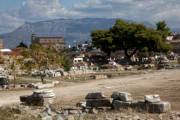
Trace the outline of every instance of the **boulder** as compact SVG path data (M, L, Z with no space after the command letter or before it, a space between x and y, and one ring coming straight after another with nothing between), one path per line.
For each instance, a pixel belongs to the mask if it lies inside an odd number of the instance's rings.
M171 104L168 102L160 102L158 103L150 103L148 107L149 108L149 112L152 113L162 113L169 112L171 109Z
M153 94L155 95L145 95L145 101L149 103L156 103L161 101L160 96L157 94Z
M98 93L88 93L88 95L84 98L87 99L104 99L106 97L100 92L96 92Z
M86 102L86 106L89 107L99 108L100 107L111 107L111 103L109 99L90 99L92 100L88 99Z
M62 110L62 114L65 115L75 114L79 114L80 112L78 108L74 107L66 106L68 107L63 107Z
M121 101L128 102L132 101L133 99L130 93L126 92L113 92L113 95L112 93L111 98L113 98L113 100L117 100Z

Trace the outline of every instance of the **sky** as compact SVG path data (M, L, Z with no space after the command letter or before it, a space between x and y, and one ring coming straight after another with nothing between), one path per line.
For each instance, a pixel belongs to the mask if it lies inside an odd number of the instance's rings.
M81 18L87 18L85 17L92 18L119 18L131 20L139 22L142 21L146 21L154 24L158 21L165 20L170 27L180 27L179 20L180 22L180 0L0 0L0 34L10 32L12 31L26 22L34 22L38 21L55 19L64 18L74 18L72 19Z

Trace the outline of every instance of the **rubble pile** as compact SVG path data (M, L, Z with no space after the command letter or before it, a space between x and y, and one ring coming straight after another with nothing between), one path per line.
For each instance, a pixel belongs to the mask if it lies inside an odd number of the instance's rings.
M58 84L59 84L59 81L53 81L52 83L48 83L44 84L41 82L35 83L31 83L26 86L30 88L40 89L45 88L49 88L53 87Z
M165 102L161 101L160 96L156 94L154 95L145 95L145 99L141 101L133 101L132 97L130 93L122 92L114 92L111 97L113 98L113 102L112 103L113 109L117 110L126 109L132 109L138 111L146 111L150 113L165 113L170 111L171 109L171 104L169 102Z
M39 117L43 120L47 120L45 119L51 120L55 119L62 120L67 120L71 119L73 120L77 118L86 119L85 117L89 115L92 115L100 113L102 114L104 113L106 117L106 120L118 120L114 117L118 115L119 115L121 119L119 120L145 120L137 115L141 114L144 115L144 113L156 113L153 115L168 115L163 118L169 118L172 120L177 120L179 114L177 115L171 114L171 105L169 102L165 102L161 101L160 96L156 94L154 95L145 95L144 100L139 101L133 100L133 98L131 94L127 92L113 92L111 96L109 98L100 92L92 93L88 93L85 97L86 102L81 102L76 104L76 107L72 106L65 106L58 110L52 105L55 97L55 95L52 90L41 90L37 91L34 91L32 95L28 96L21 96L20 98L21 102L25 103L27 105L43 106L43 110L39 110L39 108L36 113L35 110L27 110L27 107L25 107L13 108L12 111L16 111L17 114L21 114L20 110L21 111L26 111L27 113L37 117ZM131 109L133 111L134 111L131 116L128 112L128 115L124 114L122 116L122 112L116 113L118 112L112 113L114 112L113 110L119 111L123 110L127 111ZM107 117L108 113L112 117ZM146 120L156 120L151 118L149 119ZM168 113L166 114L160 114L162 113ZM165 120L167 119L162 119Z
M106 97L101 93L90 93L85 97L86 101L86 108L93 108L97 109L106 107L110 107L110 108L115 110L132 109L136 111L143 111L151 113L165 113L170 111L171 109L171 105L169 102L165 102L161 101L160 96L155 94L156 95L145 95L145 96L144 100L139 101L133 100L132 96L130 93L126 92L113 92L112 96L111 94L111 99L109 99Z

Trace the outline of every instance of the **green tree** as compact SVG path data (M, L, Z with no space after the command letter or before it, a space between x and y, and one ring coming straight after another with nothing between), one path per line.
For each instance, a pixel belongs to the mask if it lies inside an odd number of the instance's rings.
M61 56L61 64L63 68L65 71L69 71L72 65L72 58L69 57L71 56L68 56L65 52L65 54Z
M137 51L145 51L152 52L150 51L157 52L163 52L167 53L171 48L171 46L167 43L165 42L163 34L163 31L159 30L154 30L146 27L145 25L141 24L133 23L129 23L119 19L117 19L115 25L113 26L108 30L98 30L92 31L91 35L92 39L92 42L95 47L99 48L103 51L109 55L110 55L111 52L119 50L123 50L126 58L129 60L130 60L133 55L136 54Z
M158 21L160 22L156 23L157 31L161 31L160 32L164 40L166 40L167 37L170 33L170 29L167 25L165 21Z
M94 30L93 32L92 30L91 37L93 38L92 40L92 44L98 48L99 48L103 51L108 54L109 57L111 53L114 49L115 51L115 45L113 45L113 41L112 34L111 35L110 31L106 30Z

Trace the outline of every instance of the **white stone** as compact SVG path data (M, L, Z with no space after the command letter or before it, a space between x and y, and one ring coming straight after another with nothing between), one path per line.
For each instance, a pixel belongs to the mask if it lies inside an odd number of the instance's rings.
M157 103L150 103L149 106L149 112L154 113L162 113L169 112L171 109L171 104L168 102L161 102Z
M127 92L113 92L113 95L112 93L111 98L113 98L113 100L117 100L121 101L128 102L132 101L133 99L131 94Z
M151 103L156 103L161 101L160 96L157 94L153 94L155 95L145 95L145 101Z

